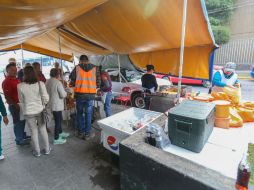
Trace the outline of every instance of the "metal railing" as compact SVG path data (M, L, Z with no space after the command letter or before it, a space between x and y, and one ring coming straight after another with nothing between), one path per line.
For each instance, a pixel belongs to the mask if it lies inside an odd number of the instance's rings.
M234 62L238 65L253 65L254 63L254 39L236 39L238 40L233 40L228 43L221 46L220 47L220 48L216 50L215 54L215 58L214 63L219 65L223 65L227 62L230 62L228 61Z

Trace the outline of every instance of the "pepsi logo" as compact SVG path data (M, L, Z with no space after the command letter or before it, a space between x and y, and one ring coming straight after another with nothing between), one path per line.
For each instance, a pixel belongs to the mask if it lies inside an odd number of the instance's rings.
M111 149L114 150L114 151L118 149L118 144L115 137L111 136L108 136L107 141L108 144Z

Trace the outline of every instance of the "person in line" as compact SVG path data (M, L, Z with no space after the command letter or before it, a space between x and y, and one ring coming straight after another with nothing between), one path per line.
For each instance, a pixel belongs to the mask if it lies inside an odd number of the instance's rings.
M20 114L21 110L20 110L18 94L17 87L20 82L17 78L17 69L15 63L10 63L6 66L7 76L5 79L2 84L3 91L8 105L9 105L9 109L13 119L14 128L15 140L17 145L24 145L29 144L29 141L31 137L26 135L25 131L25 122L26 121L21 118L20 119Z
M46 79L44 75L41 70L41 66L40 63L36 62L35 61L32 65L35 70L37 76L39 81L44 82L42 83L46 83ZM46 129L48 133L51 133L51 130L48 126L46 122Z
M107 118L108 117L112 115L112 111L111 102L113 97L112 92L112 83L109 74L105 71L101 71L101 84L100 91L102 99L102 101L104 105L104 110Z
M40 63L36 62L35 61L32 65L34 68L36 72L36 74L38 77L39 81L46 83L46 79L44 75L41 70L41 67Z
M8 125L9 121L7 115L6 109L3 102L1 95L0 98L0 110L2 117L0 115L0 123L2 119L3 116L3 121L5 125ZM2 151L2 145L1 130L1 125L0 127L0 160L3 160L5 158Z
M60 74L60 75L61 80L63 76L63 72L62 68L61 68L59 63L57 62L54 63L54 68L56 68Z
M14 58L9 58L8 63L8 64L13 63L11 64L15 64L16 67L16 59ZM5 79L7 75L8 75L6 69L4 72Z
M235 73L236 65L236 64L232 62L228 62L223 69L216 72L213 77L212 84L213 85L212 90L214 92L223 92L223 88L226 87L232 88L239 87L240 84L239 83L237 74Z
M94 135L91 131L92 123L91 125L92 120L93 110L93 104L95 97L97 89L98 88L100 87L100 81L98 81L100 73L99 74L99 69L96 69L96 66L90 63L88 57L85 55L81 55L79 60L79 64L74 68L70 75L71 83L72 86L74 86L74 90L75 94L76 102L77 115L78 127L77 135L81 138L85 140L89 140L90 138L94 136ZM85 110L85 118L84 115L84 108Z
M23 81L24 72L23 74L23 68L19 70L17 76L18 74L18 78L22 83ZM25 67L30 66L32 65L30 63L26 63L25 66Z
M146 74L143 75L141 79L142 83L142 87L144 90L144 92L150 94L156 92L158 88L158 83L157 85L156 77L153 75L154 71L154 66L152 65L148 65L146 66L147 70ZM149 109L150 107L150 97L145 96L144 101L145 99L145 109Z
M14 63L16 65L17 62L15 58L9 58L8 63Z
M55 123L54 142L55 146L57 144L62 144L66 143L66 139L69 135L69 133L66 133L62 131L62 112L64 109L64 98L66 98L67 94L64 88L62 83L60 81L60 73L59 69L53 68L50 72L50 76L51 78L46 82L46 86L48 94L49 94L50 98L48 105L50 109L53 113L53 115Z
M51 149L49 145L48 134L46 130L46 125L42 114L43 108L43 101L45 104L49 101L49 97L44 83L38 80L38 78L34 69L32 66L24 67L24 82L18 85L18 93L21 106L29 128L30 128L32 134L33 156L39 157L41 154L39 143L38 131L40 132L43 142L44 150L43 148L43 153L46 155L50 154Z

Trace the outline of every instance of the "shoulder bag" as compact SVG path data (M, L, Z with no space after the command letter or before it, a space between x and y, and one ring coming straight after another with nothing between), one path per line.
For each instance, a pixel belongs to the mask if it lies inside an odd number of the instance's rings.
M42 90L40 82L38 82L39 87L39 91L40 95L43 108L42 115L45 123L49 123L50 119L50 115L47 110L46 107L46 105L43 99Z

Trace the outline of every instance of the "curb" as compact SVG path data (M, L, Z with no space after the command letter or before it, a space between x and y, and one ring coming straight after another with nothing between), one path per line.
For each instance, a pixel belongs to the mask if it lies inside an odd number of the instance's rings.
M254 78L248 77L238 77L238 79L243 80L254 80Z

